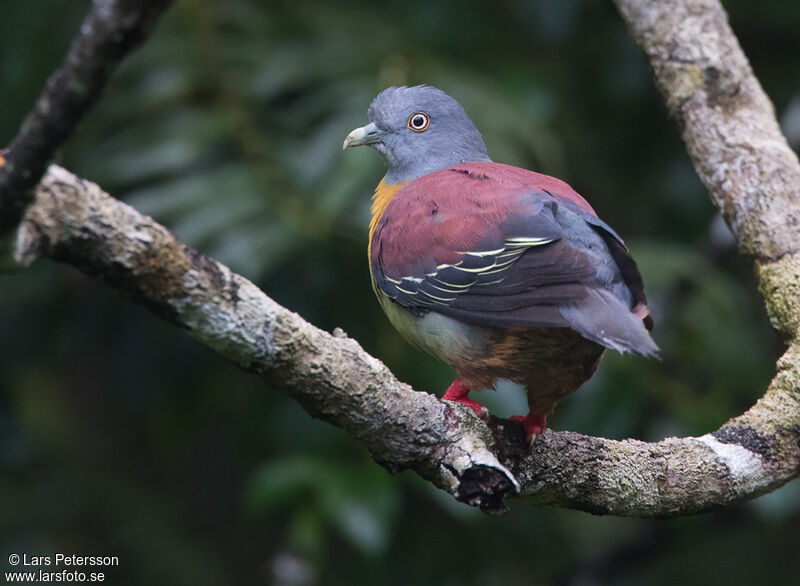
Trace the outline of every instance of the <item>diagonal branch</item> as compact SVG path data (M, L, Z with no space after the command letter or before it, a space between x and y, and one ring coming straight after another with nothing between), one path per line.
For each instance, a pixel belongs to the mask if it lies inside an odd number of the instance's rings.
M340 332L330 336L274 302L249 281L214 260L177 241L167 229L103 192L99 187L52 165L37 189L35 204L30 205L17 235L14 263L25 266L41 255L73 265L85 273L103 281L234 361L243 369L263 376L267 381L291 395L313 415L342 427L366 444L377 461L393 470L412 468L441 487L466 499L467 479L486 480L491 485L469 489L480 494L480 503L491 509L502 507L502 496L516 488L513 477L488 448L492 440L489 429L474 416L398 382L381 362L364 352L357 343Z
M91 10L87 15L61 67L51 75L31 111L25 119L17 135L0 158L0 238L18 225L25 208L33 197L31 190L39 181L48 164L64 141L71 135L83 115L99 96L108 79L123 58L146 39L161 14L172 0L94 0Z
M458 499L492 512L503 510L505 499L520 494L532 503L576 508L597 513L643 516L671 516L709 510L771 491L800 474L800 258L798 242L800 167L778 129L771 106L750 69L716 0L616 0L635 37L647 52L671 114L676 117L699 172L735 232L744 252L756 258L759 281L773 323L790 344L764 397L746 413L726 423L719 431L697 438L670 438L654 443L606 440L568 432L546 431L528 452L520 425L493 418L487 426L464 407L443 402L398 382L382 364L341 333L328 335L277 304L243 277L178 241L165 228L103 192L100 188L53 165L45 175L18 229L7 264L25 266L41 256L67 263L101 280L295 398L313 415L341 427L365 444L376 460L391 470L412 469ZM0 219L18 210L12 200L19 193L0 189ZM38 165L51 156L45 148Z

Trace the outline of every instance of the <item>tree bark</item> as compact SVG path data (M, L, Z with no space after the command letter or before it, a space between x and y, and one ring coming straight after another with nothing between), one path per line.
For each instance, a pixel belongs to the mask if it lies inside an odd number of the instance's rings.
M397 381L381 363L340 332L328 335L273 301L246 279L174 238L165 228L62 168L52 166L42 180L18 230L6 263L22 268L40 256L67 263L117 289L299 401L312 415L341 427L366 445L376 460L391 470L412 469L458 499L491 512L503 511L507 499L518 496L534 504L570 507L602 514L667 517L713 509L773 490L800 474L800 262L797 225L800 218L800 165L779 131L772 108L749 67L718 3L710 0L616 0L628 26L649 57L671 116L675 116L697 169L739 241L742 251L755 259L759 282L772 321L789 345L765 394L749 411L700 438L668 438L658 442L616 441L547 429L529 451L520 424L493 418L486 424L465 407L443 402Z

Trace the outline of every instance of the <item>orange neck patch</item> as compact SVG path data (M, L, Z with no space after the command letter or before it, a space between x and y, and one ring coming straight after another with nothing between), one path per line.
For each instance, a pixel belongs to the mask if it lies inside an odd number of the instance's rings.
M407 182L404 182L392 185L387 185L384 178L379 183L375 190L372 200L372 204L371 209L372 215L369 232L369 241L371 246L373 234L382 215L389 203L392 199Z
M375 190L371 208L372 216L369 229L368 254L370 273L372 275L371 253L371 249L374 232L383 213L391 200L407 182L391 185L387 185L384 178L379 183ZM378 292L373 279L373 287L378 295Z

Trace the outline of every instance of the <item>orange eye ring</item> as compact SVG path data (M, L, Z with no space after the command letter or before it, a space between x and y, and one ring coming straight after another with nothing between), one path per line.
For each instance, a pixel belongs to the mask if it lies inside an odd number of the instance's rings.
M430 121L430 117L424 112L419 111L412 114L408 119L407 123L407 127L411 130L415 132L424 132L429 127Z

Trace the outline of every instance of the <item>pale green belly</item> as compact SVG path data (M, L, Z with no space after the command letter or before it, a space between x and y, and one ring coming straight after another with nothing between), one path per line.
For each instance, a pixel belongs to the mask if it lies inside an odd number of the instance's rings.
M476 357L486 353L487 332L485 328L464 323L432 311L428 312L420 317L415 316L380 292L376 292L380 303L391 323L409 343L457 369L463 363L472 361Z

